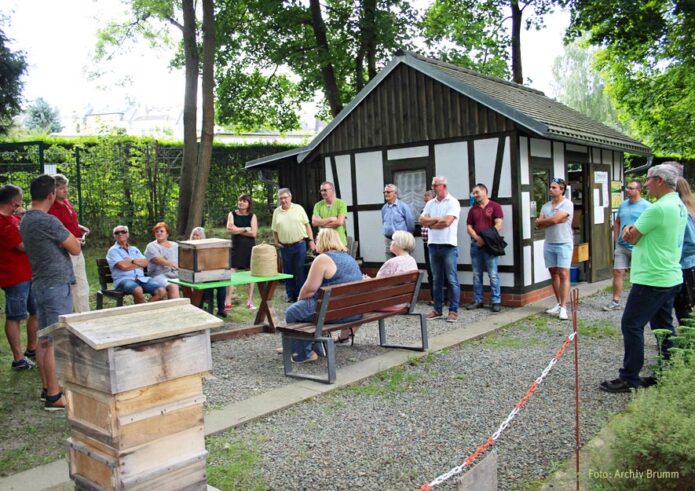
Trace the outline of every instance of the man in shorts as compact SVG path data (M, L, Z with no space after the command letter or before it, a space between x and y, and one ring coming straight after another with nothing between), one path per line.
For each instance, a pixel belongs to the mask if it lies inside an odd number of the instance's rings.
M20 231L25 249L32 267L32 292L36 300L38 320L38 328L42 329L58 322L61 315L69 314L73 311L71 285L75 280L72 263L68 255L78 255L81 250L81 245L77 238L68 231L56 217L47 213L55 201L55 179L49 175L41 175L33 180L30 186L32 206L26 213L20 224ZM65 406L65 399L60 389L55 367L55 359L52 335L40 337L36 358L43 386L42 395L45 399L44 408L49 411L63 410Z
M112 230L116 242L109 250L106 257L111 271L115 289L132 295L136 304L144 303L146 293L151 295L150 302L163 299L167 291L158 283L145 275L144 270L148 265L148 261L138 248L128 243L129 233L128 227L124 225L118 225Z
M29 358L35 358L36 354L38 322L36 314L36 305L31 289L31 282L32 272L19 229L20 220L14 212L21 207L23 200L22 190L16 186L9 184L0 188L0 287L5 291L5 311L6 315L5 332L13 355L12 370L26 370L35 368L35 363ZM20 322L26 319L27 349L23 352L21 348L20 333Z
M642 183L637 181L631 181L626 188L626 192L628 199L622 202L619 208L613 227L614 239L615 244L612 289L613 297L611 302L602 309L606 311L616 310L620 308L620 300L623 288L624 277L626 272L630 268L633 245L625 241L622 237L622 233L624 228L635 223L644 210L646 210L651 204L646 200L641 198Z

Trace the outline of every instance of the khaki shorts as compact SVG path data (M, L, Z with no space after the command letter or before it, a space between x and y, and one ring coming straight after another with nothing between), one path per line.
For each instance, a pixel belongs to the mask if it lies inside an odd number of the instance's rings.
M613 269L617 269L624 270L630 269L632 250L619 245L616 246L614 253L614 264Z

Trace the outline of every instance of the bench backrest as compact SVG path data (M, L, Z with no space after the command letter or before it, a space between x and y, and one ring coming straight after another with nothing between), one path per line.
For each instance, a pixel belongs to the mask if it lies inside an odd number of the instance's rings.
M408 312L412 312L415 307L421 283L424 275L424 271L415 271L396 275L342 284L334 286L321 288L313 321L317 324L334 321L358 314L363 314L390 307L403 304L408 304Z
M100 286L101 290L109 290L108 285L113 282L111 271L107 259L103 258L98 258L100 259L96 259L97 268Z

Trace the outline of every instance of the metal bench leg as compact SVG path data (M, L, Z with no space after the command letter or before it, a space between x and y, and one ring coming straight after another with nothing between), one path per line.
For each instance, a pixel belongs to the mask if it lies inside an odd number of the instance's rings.
M103 294L99 291L97 291L96 296L96 310L101 310L103 307Z
M298 336L293 336L291 333L282 333L284 375L288 377L310 380L330 384L336 383L336 356L335 345L331 336L316 338L310 338ZM309 342L322 343L326 349L327 367L327 376L322 376L300 373L293 370L291 355L291 344L293 339Z
M379 327L380 346L386 348L395 348L419 351L424 351L428 349L428 339L426 319L425 314L421 313L413 313L411 314L401 314L404 315L415 315L420 317L421 346L411 346L387 344L385 326L385 319L381 319L378 321Z
M336 380L336 356L335 345L331 336L330 340L325 343L326 354L327 358L328 380L328 384L333 384Z
M285 376L292 376L291 339L283 333L281 338L282 344L283 354L282 352L283 360L284 372Z

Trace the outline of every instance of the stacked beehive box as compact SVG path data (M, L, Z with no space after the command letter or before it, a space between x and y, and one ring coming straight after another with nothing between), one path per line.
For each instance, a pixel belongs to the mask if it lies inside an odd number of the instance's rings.
M207 239L179 241L179 279L190 283L229 280L231 276L231 240L211 238Z
M190 305L188 298L69 315L60 318L63 329L54 330L57 369L65 390L68 404L67 415L70 425L69 452L70 474L78 489L132 490L173 489L206 489L206 452L204 442L202 376L211 369L209 329L223 324L219 319Z

